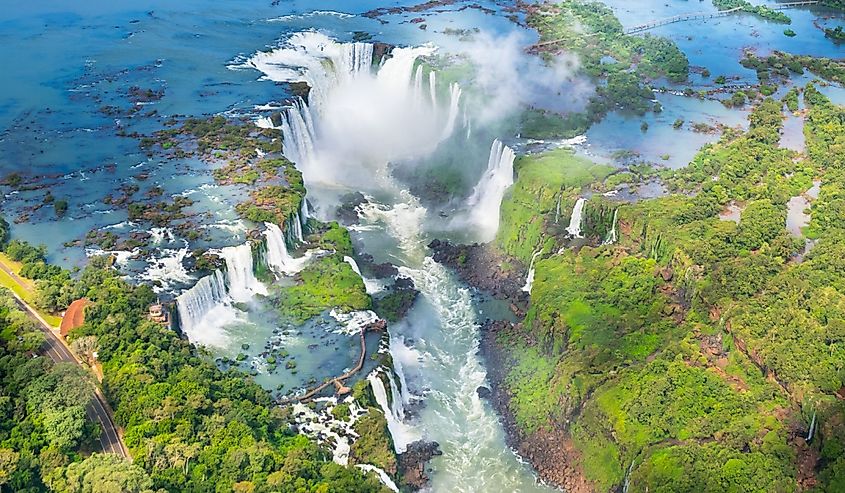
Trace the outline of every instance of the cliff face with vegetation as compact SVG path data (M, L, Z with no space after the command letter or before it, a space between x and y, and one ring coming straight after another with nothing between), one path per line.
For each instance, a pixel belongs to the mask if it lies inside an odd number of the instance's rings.
M806 122L807 156L778 148L783 102L769 99L754 108L747 133L727 132L719 142L705 147L687 168L662 174L673 194L633 203L612 203L597 194L586 204L583 245L569 241L563 232L580 187L602 190L606 169L558 152L520 160L513 190L505 200L497 248L529 264L531 253L540 250L528 312L523 322L487 333L493 341L490 357L502 365L496 384L506 416L513 423L512 436L544 476L577 491L611 491L627 485L627 491L836 491L845 488L845 367L842 260L845 249L842 180L841 138L845 113L808 85L803 95L808 110ZM791 236L784 227L788 200L810 189L815 178L821 181L821 194L811 205L811 220L804 232L819 242L805 255L805 241ZM552 463L562 455L538 453L531 443L551 439L562 443L564 464ZM611 210L618 207L618 242L603 246ZM738 223L718 217L731 204L742 209ZM556 197L562 197L561 213L557 213Z

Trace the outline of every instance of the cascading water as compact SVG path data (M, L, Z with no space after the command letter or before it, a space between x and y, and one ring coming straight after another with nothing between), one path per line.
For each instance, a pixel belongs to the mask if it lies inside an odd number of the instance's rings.
M571 237L576 238L583 238L581 228L583 212L586 201L584 198L578 198L573 209L569 225L566 230Z
M265 286L255 278L252 251L252 247L250 243L246 243L238 246L228 247L221 249L220 254L224 259L226 263L226 267L228 284L228 294L234 301L241 302L247 302L256 294L267 295L267 290Z
M492 143L488 159L488 164L485 172L471 194L467 203L470 210L470 221L480 229L483 241L490 241L494 238L499 225L501 201L506 191L513 183L513 165L515 158L515 152L496 138Z
M556 225L559 221L560 215L561 202L562 198L562 194L561 192L558 196L556 206L554 223L555 222Z
M381 373L377 370L368 375L367 379L370 383L376 401L384 413L386 418L389 430L393 439L395 451L398 453L402 453L406 451L408 445L420 437L407 425L402 420L404 417L404 412L401 401L401 396L396 392L391 402L388 397L386 388L379 375ZM389 369L386 372L391 382L393 382L392 376ZM395 388L395 384L390 386Z
M399 493L399 489L395 483L385 471L375 466L368 464L357 464L356 467L369 472L375 472L379 477L383 484L389 489L394 492Z
M607 245L612 244L616 242L618 238L617 235L617 227L618 207L614 211L612 222L612 226L610 231L602 244Z
M231 301L228 295L224 273L218 269L211 274L202 278L192 287L177 297L176 301L181 330L195 344L210 346L222 346L227 343L227 335L218 329L223 326L238 319L239 315L235 309L230 306Z
M396 47L376 70L372 69L373 46L367 43L341 44L318 32L296 33L280 47L272 51L257 53L246 62L233 68L256 68L267 78L277 82L306 82L310 88L307 102L299 99L283 112L282 129L284 135L283 154L296 164L310 182L333 182L339 178L348 180L363 179L349 163L365 166L383 175L389 163L430 153L453 132L460 107L461 89L454 83L449 86L449 105L442 115L438 108L434 71L429 73L430 101L426 102L419 96L422 86L422 68L416 65L419 58L433 54L435 50L432 46L407 48ZM375 185L371 175L361 185ZM376 139L379 145L368 144Z
M397 197L396 203L365 208L368 221L360 231L380 246L397 244L400 248L386 253L400 268L400 273L412 279L422 295L404 324L389 324L391 354L401 390L388 372L385 381L375 372L367 376L379 407L384 411L397 450L404 450L408 443L422 437L439 442L444 454L433 462L432 487L434 491L546 491L507 448L499 421L492 409L477 396L476 389L485 383L486 374L478 356L478 323L469 290L459 285L444 268L425 255L426 238L421 235L426 212L410 194L398 191L388 175L388 164L426 159L453 133L461 99L459 87L450 85L447 97L439 97L436 73L417 64L418 59L435 53L434 47L395 48L379 65L365 71L363 62L353 71L336 62L336 53L357 48L342 46L319 32L295 34L276 51L256 54L245 66L257 68L269 79L280 82L305 81L312 88L307 101L295 104L289 111L299 113L283 119L285 154L302 171L311 197L321 197L320 191L344 189L385 192ZM403 422L404 404L413 399L408 384L425 388L425 404L409 423ZM512 167L512 157L504 158L510 150L502 145L495 162ZM477 205L482 202L483 190L495 187L478 187ZM498 214L500 195L493 209Z
M536 259L542 252L542 250L538 250L533 253L530 263L525 285L523 286L522 291L530 294L533 286L535 275L535 271L534 264Z

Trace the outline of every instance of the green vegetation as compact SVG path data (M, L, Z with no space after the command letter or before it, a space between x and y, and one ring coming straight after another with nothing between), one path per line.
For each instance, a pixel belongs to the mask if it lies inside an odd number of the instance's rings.
M745 0L713 0L713 5L720 10L724 10L739 9L739 11L756 15L766 20L781 23L790 24L791 20L787 15L782 12L762 5L756 6Z
M541 154L521 157L515 162L515 172L518 178L515 184L508 192L507 199L503 202L501 212L501 223L496 242L506 253L528 263L534 250L542 245L544 232L551 229L564 229L568 224L568 216L582 187L605 178L614 169L610 166L593 164L566 149L558 149ZM562 199L560 215L555 223L558 198Z
M358 434L359 438L352 444L350 452L350 461L354 463L367 463L377 466L393 477L397 472L397 461L384 414L381 410L375 407L368 407L367 414L357 420L353 426L354 431Z
M64 477L67 465L76 460L78 451L90 448L96 438L95 428L86 421L85 405L92 399L94 390L93 377L74 364L55 364L47 357L34 355L44 342L44 336L29 317L19 309L11 294L6 289L0 289L0 381L3 391L0 401L0 468L0 488L8 487L11 491L28 492L46 491Z
M843 31L843 26L838 26L835 28L825 28L824 30L825 36L833 40L834 42L839 43L845 41L845 31Z
M528 9L527 24L539 32L540 38L537 50L546 53L555 53L561 50L577 54L580 62L580 70L589 77L606 80L606 84L598 84L596 93L584 113L560 115L532 109L523 115L523 134L535 138L571 137L582 133L608 112L618 110L643 116L648 111L661 111L660 106L652 103L653 95L649 82L664 76L674 83L686 80L689 74L689 63L682 51L669 39L648 35L642 36L625 35L621 24L610 8L599 2L576 0L569 0L554 4L541 4Z
M757 57L753 52L747 52L741 62L744 67L756 70L758 77L761 81L769 80L772 74L787 78L793 73L799 75L803 74L805 69L817 76L833 82L845 83L845 62L822 57L818 57L795 55L778 51L774 51L769 57Z
M788 37L795 37L797 34L794 30L790 29L785 29L783 32L784 35Z
M748 132L727 131L719 142L704 147L688 167L661 173L673 195L617 206L595 196L586 203L583 228L589 245L553 254L561 244L560 228L554 225L555 203L561 180L542 166L543 156L524 157L518 166L517 181L503 206L499 248L525 261L539 245L547 252L537 263L529 310L522 324L499 333L499 347L510 360L504 382L510 396L510 410L524 436L568 427L563 438L579 453L578 467L598 491L619 490L628 475L629 491L714 491L788 492L811 475L818 491L839 491L845 472L845 412L840 393L845 384L845 335L843 265L845 254L845 162L843 148L845 113L809 85L803 92L808 111L805 129L809 159L779 147L783 102L767 99L753 109ZM815 178L822 181L821 193L812 205L809 231L820 243L800 262L790 260L803 249L803 241L793 238L784 230L787 200L809 189ZM618 206L620 240L615 245L601 245L612 209ZM567 176L589 180L594 164L572 160ZM743 205L739 224L718 217L731 202ZM805 440L814 414L818 425L813 440ZM787 94L787 105L797 107L798 91Z
M333 254L316 260L296 276L297 284L293 286L281 287L275 304L280 313L297 323L301 323L331 308L337 308L343 311L360 310L371 308L371 301L361 278L343 258L342 254Z

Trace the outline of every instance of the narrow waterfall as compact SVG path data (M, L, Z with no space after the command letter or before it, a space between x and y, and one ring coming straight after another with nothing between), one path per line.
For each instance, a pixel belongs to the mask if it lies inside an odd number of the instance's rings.
M525 285L523 286L522 291L530 294L533 286L535 274L535 270L534 265L536 258L542 253L542 249L533 253L530 263Z
M350 265L354 272L359 276L363 278L359 267L357 263L353 258L348 256L344 256L343 260Z
M402 397L397 385L392 371L388 371L387 373L391 394L391 410L396 417L401 421L405 418L404 406Z
M816 426L816 412L814 411L806 440L807 442L811 441L814 435L815 430Z
M202 278L191 288L179 295L176 299L181 328L187 334L195 333L202 318L216 306L225 302L228 297L223 273L219 270L215 270L212 274Z
M560 213L561 204L562 196L562 191L558 196L556 205L555 218L554 222L557 224L559 223Z
M295 163L303 163L311 160L314 153L315 130L309 106L298 96L294 101L292 106L286 109L282 114L282 132L284 136L282 150L283 154Z
M633 470L635 462L632 460L630 465L626 473L624 480L623 493L628 493L628 492L630 485L630 476Z
M444 140L450 136L454 130L459 110L460 97L462 92L460 86L456 83L451 83L449 87L450 95L450 102L447 120L441 136L441 140Z
M492 142L487 168L467 201L470 209L470 220L478 226L483 236L483 241L490 241L494 238L499 225L501 201L506 191L513 183L513 165L516 153L497 139Z
M608 235L602 244L607 245L612 244L616 242L618 238L617 231L617 225L618 207L614 211L612 222L612 227Z
M389 489L394 492L398 493L399 489L395 483L385 471L375 466L368 464L357 464L356 467L368 472L375 472L379 477L383 484Z
M376 401L384 413L386 418L389 430L393 439L395 451L398 453L404 453L408 445L416 439L411 429L403 423L404 413L401 402L402 397L394 393L393 400L393 405L389 402L386 389L383 382L379 376L379 371L377 370L368 375L367 379L370 383ZM391 382L392 378L391 372L388 368L387 373ZM395 384L391 383L391 387L395 388ZM401 416L397 411L402 410ZM397 407L397 400L399 403Z
M586 201L584 198L578 198L572 212L569 226L566 229L570 236L574 238L583 238L581 228L583 211Z
M411 350L405 345L403 340L399 337L390 337L390 352L393 362L394 370L399 380L401 396L402 401L404 406L410 404L411 398L411 394L408 386L406 377L400 355Z
M228 282L228 291L229 295L234 301L243 302L249 301L256 294L266 295L267 291L265 286L257 280L254 274L254 270L252 251L252 247L250 243L246 243L236 246L223 248L220 252L226 263Z

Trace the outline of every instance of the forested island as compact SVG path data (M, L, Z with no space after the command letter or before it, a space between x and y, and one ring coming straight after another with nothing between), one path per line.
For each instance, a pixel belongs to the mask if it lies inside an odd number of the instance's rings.
M845 65L841 52L843 5L834 0L801 5L724 0L683 3L568 0L550 3L437 1L394 6L355 1L342 13L260 1L211 9L195 0L183 6L108 8L95 15L80 7L18 9L6 22L31 50L53 36L75 36L71 52L45 55L57 66L20 67L9 104L0 106L0 193L0 491L92 493L233 492L723 492L845 492L845 282Z

